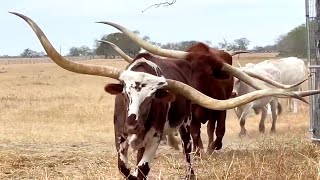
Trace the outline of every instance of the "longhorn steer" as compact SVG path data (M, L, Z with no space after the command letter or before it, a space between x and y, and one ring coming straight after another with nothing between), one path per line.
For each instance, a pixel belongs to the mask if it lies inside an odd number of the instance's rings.
M222 143L223 137L225 133L225 123L227 112L226 110L221 111L213 110L208 109L196 104L192 104L192 113L191 132L193 140L194 149L198 155L199 153L198 149L203 149L203 144L201 138L201 123L204 124L208 122L207 126L208 144L207 149L207 153L210 154L215 150L218 150L222 148ZM216 71L210 66L210 62L205 62L203 63L199 62L199 59L189 59L192 67L192 76L191 83L196 89L212 98L223 100L225 100L229 98L232 92L233 86L233 76L225 72L220 71ZM209 56L219 56L223 62L227 63L232 66L232 56L228 53L222 50L213 49L206 45L202 43L197 43L185 51L190 52L205 54ZM214 141L214 131L216 135L216 139Z
M261 112L261 117L259 125L259 131L263 133L265 132L265 127L264 123L266 118L268 109L267 110L267 106L270 102L271 107L272 119L272 123L271 132L275 132L275 129L277 117L277 108L278 110L278 114L281 114L282 109L277 97L265 97L267 98L262 98L251 102L236 108L235 109L236 114L239 120L241 129L239 135L242 136L246 135L245 123L247 116L252 108L257 115ZM270 63L269 62L265 63L260 63L256 64L248 63L245 67L241 68L245 70L251 72L258 73L268 78L280 83L281 79L280 70ZM254 91L254 89L245 83L236 78L235 77L234 85L232 93L232 97L240 96Z
M116 94L114 119L116 147L118 152L118 163L119 169L124 176L134 180L135 176L139 179L144 179L147 175L150 169L149 165L155 154L163 134L171 133L172 129L178 128L181 136L184 151L188 165L188 175L194 175L191 165L190 151L191 153L190 124L191 120L190 101L180 95L175 96L168 91L161 89L166 83L165 78L173 79L188 84L188 77L182 71L190 71L190 66L188 69L188 64L179 67L172 61L168 62L164 62L148 54L139 54L126 69L127 76L121 77L121 84L110 84L106 85L105 90L112 94ZM134 175L131 175L128 166L127 152L129 146L138 151L137 158L137 168ZM181 61L180 65L185 62ZM184 66L184 69L179 68ZM148 74L139 73L144 72Z
M268 60L264 62L270 62L276 67L280 70L281 76L281 80L283 84L294 84L299 82L305 79L307 72L307 68L303 60L300 59L295 57L289 57L285 58L278 59L272 60ZM298 113L298 103L295 99L289 98L288 97L287 106L287 111L295 113ZM297 86L292 90L301 90L301 85Z
M190 111L189 100L207 108L218 110L225 110L239 106L262 97L273 96L291 96L297 98L308 95L320 93L320 90L315 91L294 93L281 89L268 89L253 92L243 96L227 100L217 100L208 97L186 84L188 76L185 75L181 68L185 61L167 63L163 63L156 58L153 59L146 56L139 57L125 70L120 70L116 68L107 66L82 64L70 61L61 56L54 48L37 24L29 18L19 13L11 13L25 20L36 34L49 57L59 66L69 71L77 73L100 76L109 77L120 81L120 84L112 84L106 85L105 90L110 93L117 94L115 104L115 111L120 113L115 115L115 128L116 142L118 149L118 163L120 172L128 179L146 179L150 169L149 164L156 150L163 132L166 120L169 127L178 127L182 125L179 132L183 135L184 147L188 164L188 178L194 174L191 166L189 150L191 150L190 138L188 130L188 119L190 122ZM126 154L128 146L138 150L138 168L135 175L131 174L129 169L126 165ZM213 70L225 69L236 74L240 79L244 79L249 82L252 80L243 73L240 75L237 70L216 59L212 59ZM187 53L185 58L197 58L207 62L210 57L193 53ZM161 108L154 111L155 106ZM186 108L182 113L180 108ZM177 113L172 109L177 108ZM120 112L125 107L125 111ZM172 78L167 80L165 77ZM169 113L173 113L172 117Z
M210 61L202 61L198 59L190 59L189 61L192 68L191 75L191 85L196 89L210 97L217 99L224 100L229 98L231 94L233 86L233 77L225 72L218 71L214 72L214 70L210 65ZM207 153L211 154L215 149L219 150L222 146L222 140L225 133L225 128L226 110L222 111L211 110L203 107L193 103L192 108L192 113L191 132L193 140L193 146L198 155L198 148L203 149L203 146L200 134L201 123L205 124L208 120L207 132L209 139ZM203 43L197 43L193 45L186 50L188 52L192 52L202 54L211 55L209 54L218 55L225 62L232 65L232 56L241 53L249 53L246 51L235 52L231 54L231 55L225 51L212 48ZM112 43L107 41L99 41L108 44L112 47L128 62L133 60L123 52L119 47ZM169 144L170 145L177 149L178 146L177 143L172 136L168 136ZM216 139L214 142L214 132L216 132ZM168 59L163 59L163 61L168 61Z

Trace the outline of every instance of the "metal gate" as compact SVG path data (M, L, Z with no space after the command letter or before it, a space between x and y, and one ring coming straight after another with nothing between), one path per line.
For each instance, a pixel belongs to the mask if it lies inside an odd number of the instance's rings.
M305 0L306 15L306 19L308 51L307 53L308 57L308 66L310 74L308 79L308 83L309 89L320 89L320 8L320 0ZM320 95L310 96L310 128L309 130L311 134L311 139L314 141L320 141Z

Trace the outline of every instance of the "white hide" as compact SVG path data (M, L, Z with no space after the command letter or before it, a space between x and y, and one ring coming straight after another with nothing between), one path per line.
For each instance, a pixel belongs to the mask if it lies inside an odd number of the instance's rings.
M305 64L304 61L298 58L294 57L289 57L285 58L268 60L258 63L258 64L264 65L263 64L271 63L276 67L278 68L281 74L281 83L286 85L290 85L295 84L302 81L306 78L308 71L308 69ZM288 109L290 112L292 108L293 113L297 113L298 112L298 108L297 99L289 98L288 101ZM301 86L297 86L297 87L293 89L293 90L297 91L301 89Z
M131 71L132 70L127 70L122 72L119 78L119 79L124 82L124 90L130 100L128 110L128 116L132 115L130 114L135 114L137 119L139 116L139 108L144 99L151 96L156 90L161 88L166 85L167 85L166 79L164 77L160 77L152 75L147 73ZM145 85L138 92L138 90L133 87L135 87L137 82L141 84L139 85Z
M249 63L244 67L241 68L257 74L259 74L268 77L268 78L281 83L280 71L271 63L267 61L266 62L255 64ZM273 100L273 97L266 97L251 102L237 108L236 111L240 114L238 114L240 118L244 118L244 120L249 113L250 109L259 108L261 108L265 106ZM243 82L239 82L238 78L234 81L239 83L235 83L234 89L233 91L237 93L239 97L240 96L254 91L254 89L248 85ZM264 82L259 80L261 82L268 86L268 84Z

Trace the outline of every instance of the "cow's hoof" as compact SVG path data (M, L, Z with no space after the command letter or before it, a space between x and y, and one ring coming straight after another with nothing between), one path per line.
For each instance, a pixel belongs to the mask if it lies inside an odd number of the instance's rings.
M242 131L239 133L239 137L242 138L246 136L246 134L247 136L246 131Z
M138 180L138 178L136 176L130 175L125 179L130 180Z
M210 155L212 154L214 150L213 151L212 147L208 147L207 150L207 154Z
M194 152L193 150L194 157L199 158L201 158L201 156L204 152L204 149L197 148Z
M222 142L220 141L215 141L213 145L213 149L216 150L220 150L222 147Z
M189 173L188 171L186 176L185 179L188 180L196 180L196 175L195 175L193 170L192 169L190 173L190 170Z
M259 126L259 132L261 133L265 133L265 126Z

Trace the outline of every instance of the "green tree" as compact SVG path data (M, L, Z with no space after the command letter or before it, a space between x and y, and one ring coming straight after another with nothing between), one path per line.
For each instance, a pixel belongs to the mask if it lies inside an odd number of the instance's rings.
M42 56L42 53L41 52L39 53L35 51L30 49L31 48L28 48L24 50L20 55L22 57L38 57Z
M233 43L233 49L236 50L247 50L248 48L248 44L249 46L250 42L247 38L238 38L240 39L235 39Z
M165 49L179 50L183 51L187 49L191 46L197 43L197 41L196 41L190 40L192 41L183 41L175 43L167 43L160 46Z
M80 46L82 47L73 47L69 49L69 55L72 56L87 56L92 55L92 51L89 47L85 46Z
M122 33L110 33L112 34L105 35L100 39L104 40L109 41L115 44L120 48L128 55L132 57L139 53L139 52L141 48L134 42ZM113 56L119 55L111 47L104 43L99 43L99 42L95 45L97 46L96 50L96 54L98 55ZM140 33L137 31L133 31L138 34Z
M279 54L279 56L287 56L306 57L307 55L307 30L304 24L298 26L286 34L280 36L277 41L276 43L278 48Z
M69 49L69 55L72 56L80 56L80 52L78 47L73 47Z

